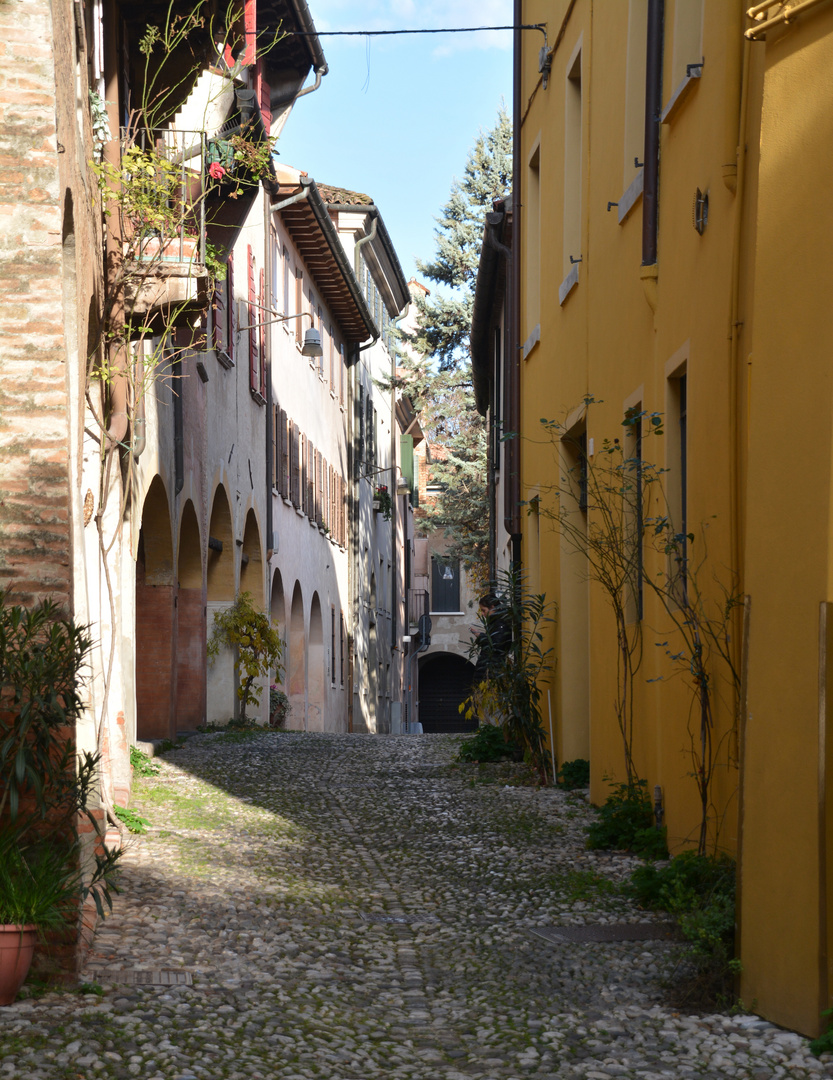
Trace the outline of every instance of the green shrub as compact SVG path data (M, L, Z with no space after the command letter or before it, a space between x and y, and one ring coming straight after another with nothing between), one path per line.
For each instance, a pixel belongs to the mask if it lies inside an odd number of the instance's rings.
M568 762L564 762L558 772L558 785L566 789L571 790L589 787L590 777L590 762L586 759L576 759Z
M130 762L136 774L143 776L155 775L160 772L161 766L143 751L135 746L130 746Z
M591 849L614 850L628 850L649 858L663 858L667 856L667 848L665 830L654 828L652 804L647 792L647 781L641 780L629 785L625 783L611 784L612 793L599 811L599 815L589 828L587 846Z
M810 1042L809 1049L815 1056L819 1056L824 1053L829 1053L833 1052L833 1009L829 1009L822 1012L822 1016L827 1018L828 1022L828 1030L820 1036Z
M114 812L119 819L131 833L140 834L147 831L150 822L136 811L130 808L114 805Z
M518 751L516 746L512 743L507 742L503 729L496 725L482 724L473 737L463 742L458 753L458 760L462 762L493 762L517 756Z
M698 1002L725 1002L733 998L733 979L741 967L734 955L735 903L735 861L725 856L703 856L691 851L679 855L662 868L647 863L634 871L631 881L631 893L643 907L667 911L675 916L683 936L691 945L689 957L693 964L695 973L686 993L687 997L696 996Z

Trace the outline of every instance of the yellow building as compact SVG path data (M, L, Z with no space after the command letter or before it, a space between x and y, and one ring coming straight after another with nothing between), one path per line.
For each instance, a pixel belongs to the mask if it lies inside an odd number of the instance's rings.
M513 519L530 582L560 604L550 684L558 761L590 757L594 803L607 797L606 777L624 781L630 722L633 771L660 792L672 852L697 844L705 815L709 846L739 856L740 997L775 1022L816 1034L830 999L827 939L833 915L833 792L828 795L827 678L833 667L833 566L831 558L833 413L829 372L833 153L833 3L821 0L796 5L758 4L751 15L735 0L515 0L515 24L545 26L516 31L513 327L506 379L504 430L520 430L519 514ZM604 540L604 498L623 545L622 627L606 590L581 548ZM691 659L699 642L710 682L705 725ZM678 627L689 615L697 620L698 639L687 644ZM642 466L616 475L609 466L637 458ZM626 491L600 492L615 474ZM622 662L632 667L632 687L621 684ZM642 485L638 511L632 492Z

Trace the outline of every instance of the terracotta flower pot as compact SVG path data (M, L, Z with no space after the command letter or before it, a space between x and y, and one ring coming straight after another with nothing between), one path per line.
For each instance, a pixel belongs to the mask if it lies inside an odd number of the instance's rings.
M37 938L37 928L33 925L5 925L0 925L0 1007L12 1004L29 971Z

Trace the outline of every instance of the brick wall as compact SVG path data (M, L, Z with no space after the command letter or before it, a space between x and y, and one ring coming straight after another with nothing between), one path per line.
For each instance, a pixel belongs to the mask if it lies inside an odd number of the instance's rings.
M70 600L70 537L69 532L66 362L62 305L55 300L62 295L62 205L57 153L55 67L50 45L54 33L48 0L10 0L0 7L0 172L0 584L10 584L20 600L46 591L65 603Z
M206 713L206 630L205 601L202 589L187 589L179 588L177 603L177 639L176 708L175 727L180 730L194 730L204 722Z
M174 613L174 586L149 585L136 581L136 667L137 737L143 740L174 737L176 728L174 708L176 697L176 671L174 656L176 635Z

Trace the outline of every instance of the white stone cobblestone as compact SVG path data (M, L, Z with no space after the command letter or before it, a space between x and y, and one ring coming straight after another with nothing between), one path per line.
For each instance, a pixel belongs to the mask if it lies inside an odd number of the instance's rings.
M196 736L162 763L162 774L136 781L135 802L152 823L151 832L128 843L120 897L97 937L84 978L104 986L104 995L60 993L18 1002L0 1013L0 1076L17 1080L122 1080L376 1080L598 1080L672 1077L765 1079L833 1076L833 1065L810 1056L805 1040L749 1015L687 1015L669 1007L667 981L683 947L663 941L547 944L530 931L543 925L650 921L618 889L634 862L583 848L589 808L571 794L474 782L477 767L448 768L459 740L441 735L413 738L269 734ZM125 985L122 971L190 973L193 985Z

